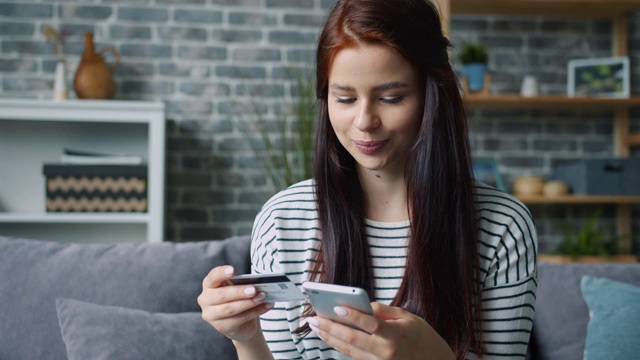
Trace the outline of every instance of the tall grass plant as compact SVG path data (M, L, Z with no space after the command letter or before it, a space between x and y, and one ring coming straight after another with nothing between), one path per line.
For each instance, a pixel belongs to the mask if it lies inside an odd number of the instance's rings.
M316 115L316 108L315 87L310 73L303 70L292 70L294 77L295 89L290 96L285 97L282 108L284 109L281 115L271 119L261 111L253 111L252 119L246 123L243 129L246 138L250 144L254 154L264 168L267 176L275 192L288 187L312 176L314 138ZM255 110L262 108L254 101L251 106Z

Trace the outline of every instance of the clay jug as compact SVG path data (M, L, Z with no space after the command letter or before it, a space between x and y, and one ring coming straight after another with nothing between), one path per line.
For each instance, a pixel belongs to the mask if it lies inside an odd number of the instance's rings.
M117 70L120 60L120 54L114 47L106 47L97 52L94 50L93 33L85 33L84 37L85 49L75 74L74 81L74 86L77 97L83 99L113 99L115 92L115 84L113 78L113 73ZM111 52L115 59L112 66L106 63L102 54L106 52Z

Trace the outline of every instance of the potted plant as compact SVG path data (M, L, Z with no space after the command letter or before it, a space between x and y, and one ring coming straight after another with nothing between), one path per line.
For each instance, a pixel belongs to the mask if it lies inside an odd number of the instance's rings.
M633 255L624 255L618 254L617 242L628 235L616 236L610 235L603 229L599 225L599 219L602 212L602 208L598 208L584 223L577 227L571 225L565 222L560 224L563 234L563 239L556 251L555 255L541 255L538 260L557 263L579 262L588 263L623 262L636 262L637 258Z
M292 70L295 75L296 94L284 100L283 108L287 109L284 115L274 120L267 120L257 108L256 104L250 107L249 113L253 113L256 117L255 121L251 121L243 131L256 157L264 168L273 190L278 191L312 176L312 161L316 114L316 107L315 88L313 79L308 71L302 70L298 71Z
M488 52L486 46L482 44L469 42L465 42L461 46L458 52L458 58L462 66L462 73L466 80L467 90L471 92L478 92L483 91L488 84L485 84L485 75L487 74Z

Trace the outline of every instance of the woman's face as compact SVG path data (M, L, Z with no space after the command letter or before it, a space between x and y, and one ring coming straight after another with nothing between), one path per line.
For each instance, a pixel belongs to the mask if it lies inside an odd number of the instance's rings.
M348 48L338 51L329 72L328 109L330 121L339 141L357 162L358 170L397 175L403 174L408 152L414 141L419 128L422 110L418 81L411 65L401 55L391 48L383 45L362 45L356 48Z

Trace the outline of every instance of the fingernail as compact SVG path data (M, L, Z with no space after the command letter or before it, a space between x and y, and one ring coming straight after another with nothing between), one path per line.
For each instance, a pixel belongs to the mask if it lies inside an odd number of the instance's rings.
M348 311L344 308L340 306L337 306L333 308L334 311L338 316L345 317L348 315Z
M265 307L269 309L273 308L275 305L275 303L265 303Z
M230 266L224 269L224 273L227 275L232 275L234 271L234 268Z
M266 297L265 293L261 292L253 298L253 301L256 302L262 301Z
M314 317L310 317L312 318L307 319L307 321L311 327L316 327L316 328L320 326L320 324L319 320Z
M245 295L250 296L251 296L255 295L256 291L254 287L248 287L244 289L244 291Z
M315 318L311 318L307 319L307 322L310 328L318 337L324 341L323 337L321 335L321 331L318 326L319 326L319 321L314 317Z

